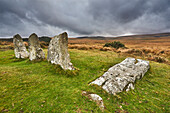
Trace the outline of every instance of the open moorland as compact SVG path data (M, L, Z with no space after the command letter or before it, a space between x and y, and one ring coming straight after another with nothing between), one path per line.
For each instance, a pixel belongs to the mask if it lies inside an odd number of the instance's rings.
M88 50L91 49L98 49L102 51L113 51L126 56L141 57L142 57L149 60L159 62L170 64L170 33L163 33L159 34L141 35L126 36L118 37L89 37L71 38L69 40L69 48ZM119 41L124 44L128 48L120 49L116 49L108 47L103 47L105 43L113 42L115 41Z
M169 74L170 74L169 58L170 52L170 34L158 34L154 35L146 35L122 37L111 38L111 37L104 38L99 37L77 38L69 38L69 50L71 61L77 69L76 71L64 71L58 66L50 64L46 60L33 62L29 61L29 59L17 59L14 54L12 41L6 40L1 40L0 44L0 112L31 112L29 113L38 112L75 112L79 113L84 112L102 112L96 104L95 102L91 101L86 97L81 94L84 91L95 93L101 96L104 102L105 108L104 112L116 112L120 113L135 112L170 112L169 102L170 98L169 88L170 78ZM132 57L144 59L150 61L150 68L143 78L135 83L135 89L127 92L124 91L115 95L110 95L99 87L94 85L92 87L89 83L99 77L111 67L128 57ZM126 48L116 49L109 47L103 47L106 42L119 41L124 44L125 44ZM47 53L48 41L41 41L41 45L44 49L47 58ZM25 44L28 44L26 40Z
M101 36L95 37L83 37L73 38L69 38L68 43L69 43L68 47L69 49L88 50L92 50L96 49L102 51L113 51L115 52L126 56L146 59L152 61L157 61L155 62L170 64L170 33L161 33L159 34L138 35L129 36L115 37L99 37ZM0 38L0 49L13 49L14 47L13 43L12 42L12 38L4 39ZM119 41L125 45L127 47L125 48L121 48L117 49L109 47L102 47L107 43L113 42L115 41ZM42 48L48 48L49 41L50 41L52 37L40 37L41 45ZM25 38L23 39L26 46L28 49L28 38Z

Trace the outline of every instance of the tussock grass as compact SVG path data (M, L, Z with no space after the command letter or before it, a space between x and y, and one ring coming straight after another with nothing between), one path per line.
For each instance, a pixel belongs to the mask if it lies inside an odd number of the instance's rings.
M170 79L169 81L170 66L165 64L156 63L151 61L151 69L147 73L142 80L136 82L135 90L127 92L123 92L114 96L107 93L97 86L89 86L88 83L93 80L100 76L112 66L120 62L126 58L111 51L87 50L80 50L72 49L68 52L70 52L71 61L75 67L79 69L75 71L69 71L67 72L62 70L61 67L52 65L46 61L36 62L31 62L27 59L20 60L15 58L13 50L0 51L0 112L62 112L101 112L98 106L87 98L81 95L82 91L94 92L102 97L104 101L106 107L105 112L170 112L169 103L170 98L169 87ZM47 50L44 51L47 53Z

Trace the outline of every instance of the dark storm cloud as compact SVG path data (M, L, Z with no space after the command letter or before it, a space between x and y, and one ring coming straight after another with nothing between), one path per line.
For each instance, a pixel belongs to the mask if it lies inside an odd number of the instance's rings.
M137 34L147 33L166 32L170 30L170 0L0 0L0 36L11 36L19 32L22 35L27 36L33 32L35 32L41 35L50 35L52 36L64 31L68 31L70 35L119 35L128 33Z
M170 15L169 10L170 12L170 0L122 0L116 1L118 0L106 0L104 3L103 0L91 0L89 8L90 6L89 12L92 14L94 19L96 19L101 22L105 21L104 28L108 27L114 31L114 29L116 29L114 33L112 34L131 33L146 33L163 32L168 31L170 23L169 24Z
M120 1L112 0L106 0L104 3L103 0L92 0L90 4L90 8L89 12L90 12L93 14L94 18L97 18L98 16L100 20L100 17L109 18L121 23L125 23L133 20L138 18L139 17L144 13L145 13L145 9L146 1L148 0L125 0L127 1L123 0L118 0Z

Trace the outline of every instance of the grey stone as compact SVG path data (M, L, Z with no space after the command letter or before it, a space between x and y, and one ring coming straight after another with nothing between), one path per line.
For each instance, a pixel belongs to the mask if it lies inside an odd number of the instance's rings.
M22 39L20 35L18 34L13 37L14 49L15 57L18 58L28 58L29 54L25 46L25 44L24 44Z
M104 111L105 108L103 100L99 95L91 93L89 93L85 91L84 92L83 90L82 95L87 97L92 101L96 102L99 107L101 110L102 111Z
M44 54L43 50L40 45L38 36L34 33L32 34L31 34L28 40L29 42L29 49L30 55L29 53L29 58L31 61L34 60L41 60L45 58L45 54Z
M55 36L55 37L51 39L48 49L48 53L47 60L53 64L57 64L61 66L64 70L74 70L74 68L71 62L70 61L70 57L68 51L68 36L66 32L65 32L57 36Z
M95 84L102 87L104 90L111 94L115 94L123 91L124 90L129 91L130 89L134 89L134 84L136 80L141 79L148 70L150 68L149 63L149 61L147 61L139 59L136 60L135 58L126 58L125 60L120 63L115 65L112 67L100 77L98 78L94 81L89 84Z

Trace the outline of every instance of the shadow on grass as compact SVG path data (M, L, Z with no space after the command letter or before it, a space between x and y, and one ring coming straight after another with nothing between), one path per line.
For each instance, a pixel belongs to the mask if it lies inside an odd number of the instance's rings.
M25 63L32 64L43 62L47 62L47 60L45 59L36 59L38 60L33 60L31 61L29 60Z
M52 64L55 69L57 74L63 75L67 77L74 77L79 75L79 69L77 68L74 69L76 70L63 70L61 66L59 65Z
M18 62L28 60L26 58L24 59L14 57L10 57L12 58L8 58L14 60L11 62Z

